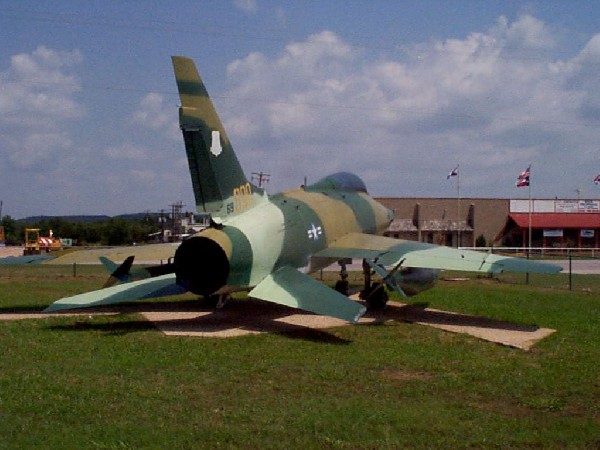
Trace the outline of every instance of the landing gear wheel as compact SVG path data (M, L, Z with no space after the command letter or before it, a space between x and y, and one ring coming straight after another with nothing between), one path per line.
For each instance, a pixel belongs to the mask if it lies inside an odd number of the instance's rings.
M384 286L383 283L377 282L373 282L371 285L368 293L363 292L363 297L367 304L368 310L380 310L385 308L389 298Z
M337 281L335 285L335 290L343 295L348 296L349 294L349 284L348 279L344 278L342 279Z

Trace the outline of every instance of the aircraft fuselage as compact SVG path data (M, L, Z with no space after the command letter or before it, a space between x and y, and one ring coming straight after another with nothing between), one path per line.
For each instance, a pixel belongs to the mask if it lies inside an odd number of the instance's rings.
M288 191L273 196L237 215L226 219L221 227L212 227L202 231L182 243L175 256L175 267L178 283L194 293L206 295L254 286L269 274L284 266L294 267L304 272L311 272L332 263L331 259L315 260L312 256L330 245L337 239L349 233L381 234L392 220L392 212L371 198L366 192L322 187L318 184Z

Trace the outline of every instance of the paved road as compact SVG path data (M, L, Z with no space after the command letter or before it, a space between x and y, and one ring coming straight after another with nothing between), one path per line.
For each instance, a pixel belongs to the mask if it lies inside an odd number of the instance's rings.
M600 274L600 259L593 260L573 258L572 263L572 272L575 274ZM17 256L22 255L22 247L0 247L0 258L8 256ZM352 271L362 271L362 265L360 260L354 260L352 264L347 266L347 270ZM560 265L565 273L568 273L569 267L569 260L556 260L548 262ZM332 271L339 271L340 266L336 263L323 270ZM154 262L157 264L160 262Z
M584 260L573 258L571 266L572 273L577 274L600 274L600 259L592 260ZM568 273L569 269L569 260L558 260L556 261L552 261L552 263L560 265L563 269L563 273Z

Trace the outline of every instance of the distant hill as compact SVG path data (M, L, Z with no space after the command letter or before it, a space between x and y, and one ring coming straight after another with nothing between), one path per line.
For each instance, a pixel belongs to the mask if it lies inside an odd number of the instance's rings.
M27 224L28 223L36 223L47 220L58 219L76 223L91 223L110 220L112 217L105 215L68 215L64 216L32 216L16 220L17 223ZM148 213L133 213L129 214L126 214L115 216L114 217L126 220L141 220L148 216Z
M143 213L136 213L126 214L115 216L113 217L118 218L119 218L127 220L134 220L136 221L145 219L147 217L158 217L160 213L151 213L145 212Z

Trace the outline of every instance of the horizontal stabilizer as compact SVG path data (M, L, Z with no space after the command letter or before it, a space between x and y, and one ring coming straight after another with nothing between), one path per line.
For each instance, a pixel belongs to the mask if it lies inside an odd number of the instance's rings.
M335 317L355 324L367 309L360 304L349 299L345 296L291 267L282 267L262 280L248 295L255 298L320 314Z
M185 289L175 283L175 274L168 274L159 277L151 278L124 284L115 285L107 288L63 298L55 302L43 311L47 313L52 312L69 309L93 307L103 305L114 304L137 300L163 296L180 294L185 292Z
M119 267L119 264L117 264L108 258L104 257L105 256L100 256L99 259L101 263L105 268L111 275L114 275L114 271L115 273ZM129 264L129 267L131 267L131 264Z
M109 272L110 276L106 283L102 286L105 288L112 286L117 283L125 283L131 281L130 271L135 257L130 255L120 266L107 258L102 256L99 259L103 265Z

